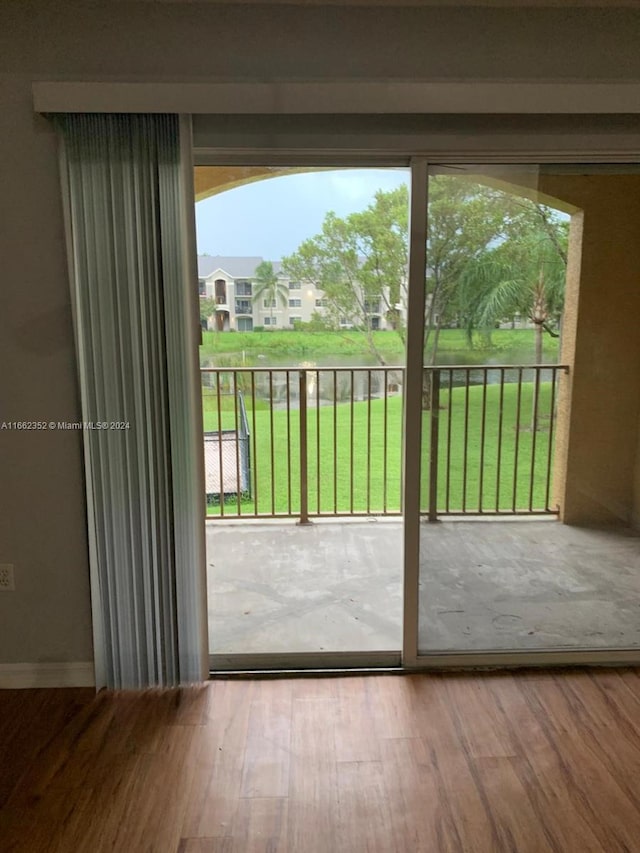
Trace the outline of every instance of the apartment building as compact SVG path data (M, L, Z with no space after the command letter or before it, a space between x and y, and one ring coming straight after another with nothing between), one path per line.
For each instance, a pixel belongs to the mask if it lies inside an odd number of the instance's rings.
M293 280L284 272L280 261L273 261L274 272L278 275L279 295L275 298L258 297L256 269L265 258L257 256L224 256L198 255L199 296L216 301L215 313L208 318L207 326L210 330L225 331L251 331L256 327L285 329L292 328L298 323L308 323L317 315L333 321L342 328L350 328L360 325L363 319L363 311L334 316L329 301L323 291L310 282ZM386 304L383 294L380 298L363 300L364 312L372 329L383 330L390 327L385 315Z

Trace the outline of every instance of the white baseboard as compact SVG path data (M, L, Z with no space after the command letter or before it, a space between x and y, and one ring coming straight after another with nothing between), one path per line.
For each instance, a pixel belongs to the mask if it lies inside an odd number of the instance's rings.
M95 686L94 667L92 660L87 662L35 663L0 663L0 689L52 688L65 687L91 687Z

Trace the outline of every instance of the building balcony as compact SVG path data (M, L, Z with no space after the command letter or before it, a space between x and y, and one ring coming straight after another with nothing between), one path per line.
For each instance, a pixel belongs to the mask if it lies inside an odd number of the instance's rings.
M210 647L213 667L233 666L233 655L359 652L399 657L402 642L403 548L402 463L402 411L403 368L253 369L203 369L203 416L209 441L206 457L208 511L207 522ZM585 529L558 522L553 479L557 407L566 368L556 365L501 365L488 367L426 367L422 455L416 462L422 472L418 607L420 655L453 652L633 649L640 647L640 536L629 529Z

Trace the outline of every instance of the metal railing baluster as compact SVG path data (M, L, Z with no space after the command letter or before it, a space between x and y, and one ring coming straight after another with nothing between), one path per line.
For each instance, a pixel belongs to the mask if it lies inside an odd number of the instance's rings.
M384 382L383 425L383 497L382 502L383 514L387 515L387 484L388 462L388 376L388 372L385 368L382 373Z
M320 515L321 511L321 438L320 415L320 372L318 369L316 372L316 476L317 498L317 514Z
M446 463L446 486L445 507L447 514L450 510L451 465L452 426L453 392L453 368L448 371L449 376L448 383L448 402L447 425L447 440Z
M337 370L333 370L333 375L333 462L333 481L334 503L334 515L338 514L338 479L337 475L338 467L338 451L337 428L337 388L338 382L337 375Z
M500 498L500 483L501 471L502 451L503 429L504 401L505 369L501 367L500 382L500 391L498 413L498 435L496 457L496 495L495 510L497 514L500 510L499 502Z
M371 379L372 375L372 371L368 369L367 374L367 450L366 473L366 505L367 513L370 513L371 505L371 407L372 385Z
M276 477L274 460L275 456L274 425L273 372L270 368L268 372L269 382L269 407L270 429L270 465L271 497L271 517L275 516L275 481Z
M535 482L536 446L537 441L538 421L539 396L540 386L540 368L534 368L535 373L534 388L533 410L531 428L532 437L531 450L531 466L530 477L529 500L529 512L533 511L534 490Z
M463 473L462 498L462 512L466 513L467 491L468 457L469 410L470 406L470 368L467 368L465 372L466 376L465 389L464 427Z
M220 491L219 495L220 507L220 513L221 517L225 517L225 502L224 481L222 436L223 436L221 405L221 375L219 371L217 374L217 405L218 427L219 473L219 483Z
M286 420L287 442L287 479L288 515L292 516L292 469L291 446L291 416L290 393L290 374L291 372L288 368L285 372L286 378Z
M305 370L299 370L299 431L300 453L300 524L309 524L308 501L308 457L307 434L307 374Z
M373 368L283 369L263 368L202 368L205 416L217 423L217 449L209 436L211 454L207 453L207 489L220 488L218 517L283 518L298 514L294 411L298 409L300 453L300 521L306 524L311 516L401 515L402 511L401 472L398 478L399 497L389 478L395 476L395 453L404 440L389 379L399 375L403 387L403 368L382 366ZM569 371L565 365L434 366L425 367L425 386L431 390L430 437L428 504L423 513L432 520L443 515L519 515L558 512L550 507L556 424L557 384L560 371ZM312 513L309 507L309 384L317 383L311 398L315 407L313 466L316 472ZM440 415L444 372L448 376L446 422ZM541 423L548 415L548 446L539 432ZM236 492L236 508L225 504L225 491ZM367 457L356 469L356 441ZM241 502L245 490L250 488L253 508ZM478 465L477 504L468 494L476 489L474 477ZM292 386L294 372L299 376L298 401ZM480 371L480 383L472 388L473 371ZM533 371L533 383L524 382L525 372ZM525 425L531 432L531 443L522 436ZM333 382L333 389L321 390L324 381ZM438 507L438 488L442 485L442 507ZM251 415L245 408L245 398L250 396ZM446 427L446 448L440 433ZM243 478L248 471L250 478L247 486ZM327 435L323 446L323 421ZM495 481L495 505L491 493ZM342 392L341 376L347 380Z
M355 382L353 369L350 373L351 384L350 385L350 471L350 514L354 515L354 386Z
M549 504L550 497L551 477L551 472L553 457L553 443L554 437L555 415L556 384L558 379L558 368L553 368L552 373L551 392L550 396L549 415L549 426L548 447L546 477L545 500L545 510L549 513L551 510Z
M520 421L521 415L522 385L523 367L520 367L518 373L517 406L516 410L515 431L514 462L513 488L512 503L512 510L515 514L517 510L518 474L519 448L520 433L521 425Z
M481 414L480 448L479 471L478 502L478 511L481 515L483 511L484 464L486 431L487 384L487 370L486 366L483 371L482 409Z
M438 474L439 436L440 378L440 370L434 367L431 371L430 451L429 464L429 494L428 517L430 522L437 522L437 496Z
M253 451L253 470L254 492L253 496L254 502L254 514L257 515L259 511L258 496L258 467L257 444L256 413L256 399L255 372L251 372L251 388L252 410L252 427L253 433L252 437Z
M241 515L241 496L242 486L240 474L240 441L238 411L238 389L237 372L233 371L233 385L234 417L235 446L236 476L236 513L239 518Z

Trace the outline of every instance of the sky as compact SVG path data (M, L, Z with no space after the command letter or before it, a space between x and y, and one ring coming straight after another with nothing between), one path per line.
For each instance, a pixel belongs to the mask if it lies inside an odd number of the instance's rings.
M409 169L342 169L282 176L259 181L235 188L196 203L197 248L199 254L234 256L261 256L265 259L274 261L294 252L302 241L319 233L326 213L333 210L340 217L366 208L378 189L390 190L410 181Z

